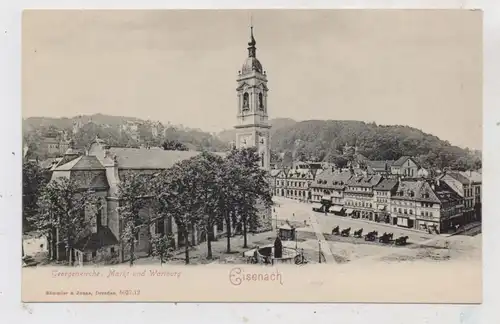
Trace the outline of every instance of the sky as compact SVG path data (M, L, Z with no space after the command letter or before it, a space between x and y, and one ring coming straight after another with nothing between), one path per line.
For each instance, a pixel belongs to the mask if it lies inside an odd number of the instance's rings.
M215 132L235 126L237 113L236 76L247 56L250 16L253 22L258 57L269 78L268 110L270 118L286 117L298 120L320 119L359 120L385 125L408 125L432 134L455 145L477 149L482 148L482 15L480 11L432 10L218 10L94 10L29 10L23 12L22 33L22 116L72 117L77 115L98 113L157 120Z

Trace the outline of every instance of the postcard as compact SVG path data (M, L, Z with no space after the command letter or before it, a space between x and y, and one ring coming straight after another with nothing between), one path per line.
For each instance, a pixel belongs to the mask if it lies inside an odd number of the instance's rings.
M482 11L461 10L322 10L25 10L22 21L23 234L22 247L22 298L24 302L231 302L482 303Z

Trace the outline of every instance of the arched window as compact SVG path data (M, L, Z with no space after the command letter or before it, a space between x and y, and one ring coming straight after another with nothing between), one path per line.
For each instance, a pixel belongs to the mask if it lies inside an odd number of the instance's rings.
M258 95L259 101L259 109L262 110L264 109L263 97L262 93L259 93L259 97Z
M243 96L243 110L245 110L249 109L249 95L246 91Z

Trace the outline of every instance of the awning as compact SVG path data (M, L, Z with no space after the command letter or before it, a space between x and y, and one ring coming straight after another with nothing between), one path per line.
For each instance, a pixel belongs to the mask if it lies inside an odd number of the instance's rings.
M316 209L320 209L324 206L321 204L313 204L312 208L313 210Z
M330 201L331 200L331 196L326 196L326 195L322 197L322 200L329 200Z
M378 210L384 210L386 206L384 205L378 205Z
M353 209L347 209L345 213L347 214L351 214L353 211Z
M343 207L341 206L334 206L330 209L334 212L339 212L341 211Z

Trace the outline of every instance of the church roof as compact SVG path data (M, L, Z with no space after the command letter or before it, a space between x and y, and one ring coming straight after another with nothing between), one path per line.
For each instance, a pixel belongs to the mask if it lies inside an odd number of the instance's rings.
M170 168L176 163L196 156L200 154L200 151L176 151L164 150L160 148L125 148L111 147L109 150L112 156L116 156L116 160L118 164L118 169L155 169L157 170ZM223 152L215 152L214 154L221 156L225 156L227 154Z
M103 166L95 156L81 156L72 160L67 163L57 167L54 171L62 171L83 170L105 170L104 166Z
M263 70L262 65L259 60L255 57L248 57L243 64L242 69L242 74L251 73L249 72L256 71L262 74Z

